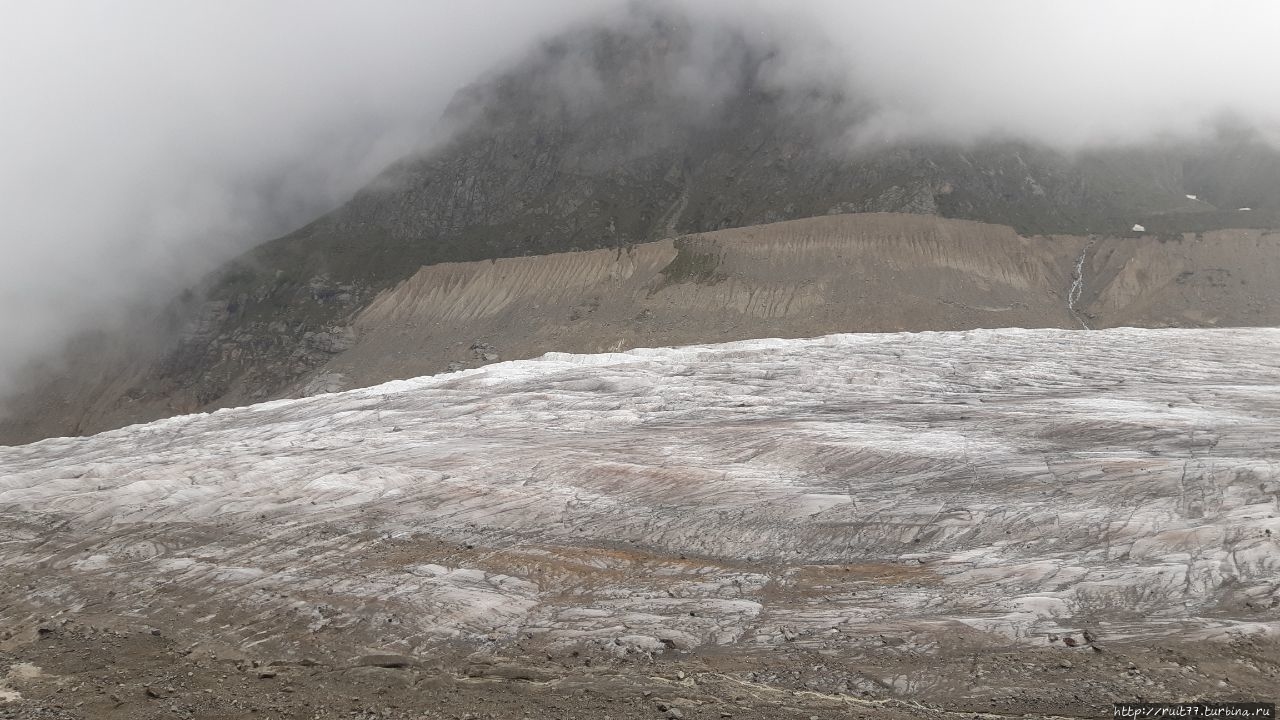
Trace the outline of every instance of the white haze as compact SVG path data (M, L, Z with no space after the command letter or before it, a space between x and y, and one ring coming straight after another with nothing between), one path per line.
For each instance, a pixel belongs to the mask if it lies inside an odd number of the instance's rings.
M338 204L394 158L439 139L433 124L456 89L527 50L538 40L578 23L622 12L622 0L477 0L473 2L172 2L123 0L111 3L9 2L0 17L0 389L11 389L17 368L50 352L78 330L106 324L145 298L165 298L235 252L296 226ZM786 51L773 71L782 82L814 78L843 82L881 109L858 133L864 143L925 136L968 141L994 134L1023 136L1066 147L1200 133L1227 114L1273 129L1280 118L1280 96L1271 85L1280 68L1280 46L1271 36L1280 23L1280 7L1270 2L1037 2L1032 0L904 2L711 0L673 4L704 20L728 21L755 35L781 37Z

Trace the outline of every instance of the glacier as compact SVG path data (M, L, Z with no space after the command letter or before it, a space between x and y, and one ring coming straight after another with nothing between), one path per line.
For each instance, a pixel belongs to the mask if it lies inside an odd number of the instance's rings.
M190 639L285 656L350 657L371 651L561 652L572 648L629 658L713 648L747 651L786 645L858 654L887 641L927 654L956 641L980 649L1277 636L1280 599L1280 329L1066 331L1008 329L774 339L591 355L557 354L350 391L161 420L88 437L60 438L0 449L0 625L25 631L69 617L148 624Z

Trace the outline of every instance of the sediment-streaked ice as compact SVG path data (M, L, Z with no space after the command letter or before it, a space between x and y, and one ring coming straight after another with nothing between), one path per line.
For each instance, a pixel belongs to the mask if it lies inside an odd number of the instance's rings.
M1085 631L1114 642L1171 634L1203 638L1280 629L1280 330L1120 330L1094 332L1001 330L941 333L830 336L580 356L559 354L341 393L170 419L85 438L62 438L0 450L0 579L13 587L0 618L13 626L80 614L121 615L246 648L268 643L282 652L344 647L419 650L447 641L496 648L518 644L597 645L619 654L659 652L711 644L753 647L787 642L852 648L889 632L926 651L948 634L979 644L1025 644Z

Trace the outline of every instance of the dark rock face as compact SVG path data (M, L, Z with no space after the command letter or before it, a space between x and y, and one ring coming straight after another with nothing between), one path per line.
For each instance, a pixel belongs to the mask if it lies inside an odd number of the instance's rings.
M781 51L723 29L704 29L644 16L623 28L598 31L550 45L521 67L461 93L448 115L461 128L451 144L426 157L405 159L341 209L290 236L264 246L245 262L287 271L298 260L313 275L374 282L425 264L624 245L668 236L841 212L917 212L1006 223L1025 231L1101 230L1112 212L1110 193L1095 190L1087 168L1053 151L1016 142L991 143L971 148L933 145L851 151L845 140L867 109L831 89L786 87L771 79Z
M850 150L849 137L871 110L843 89L779 80L787 49L727 28L707 27L640 9L617 26L582 30L545 46L521 64L461 92L446 115L456 131L451 142L426 155L401 160L344 206L285 237L265 244L229 265L202 291L210 300L173 350L127 390L130 397L177 412L249 402L277 395L349 343L351 319L378 293L411 276L421 265L627 245L677 235L835 213L904 212L1006 223L1025 233L1124 233L1136 221L1155 232L1273 224L1280 197L1255 189L1280 176L1280 154L1251 145L1245 133L1198 148L1150 148L1069 155L1011 139L961 146L934 143Z

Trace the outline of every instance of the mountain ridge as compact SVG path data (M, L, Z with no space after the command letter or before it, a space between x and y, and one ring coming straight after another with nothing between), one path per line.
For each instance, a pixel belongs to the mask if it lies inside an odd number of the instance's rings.
M1280 227L1280 154L1247 128L1225 126L1212 138L1190 143L1066 152L1011 138L956 145L937 140L868 147L851 147L848 135L869 110L837 85L782 83L774 67L787 48L728 27L702 26L679 16L638 10L615 24L587 28L545 44L524 61L463 90L446 113L454 137L436 150L400 160L348 202L298 230L251 250L175 302L167 312L113 338L86 339L70 356L120 358L110 362L82 361L67 372L95 378L91 402L73 378L44 377L30 382L27 394L67 404L67 418L83 415L88 405L141 403L170 412L186 412L291 392L352 343L348 330L379 296L413 277L423 266L629 246L688 235L833 214L894 212L1007 225L1022 236L1138 238L1134 225L1171 242L1183 242L1185 234L1223 229ZM164 328L168 350L135 352L130 346L158 327ZM10 402L10 426L27 422L32 400ZM59 432L86 432L98 424L61 423Z

